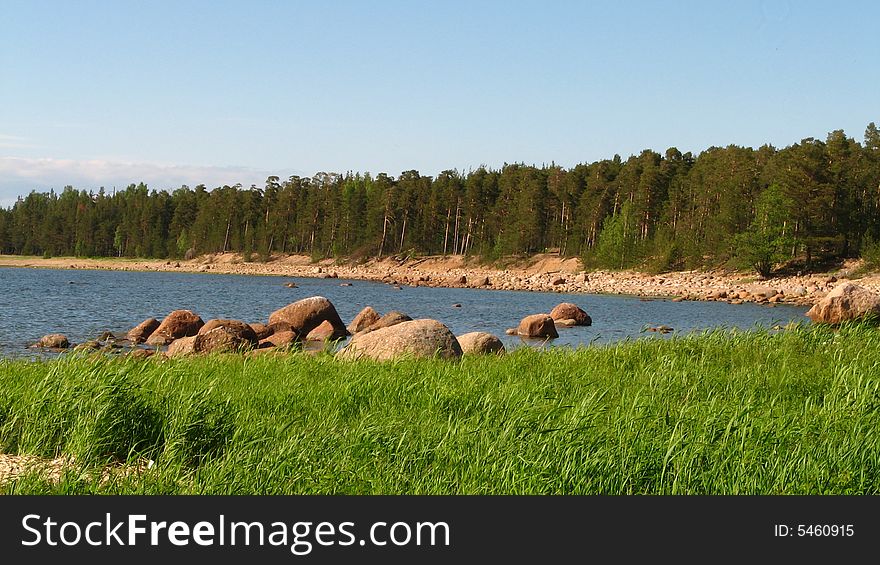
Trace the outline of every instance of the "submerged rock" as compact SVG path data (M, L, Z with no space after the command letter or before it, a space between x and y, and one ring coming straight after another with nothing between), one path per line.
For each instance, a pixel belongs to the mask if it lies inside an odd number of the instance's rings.
M155 352L154 350L139 348L133 348L127 355L127 357L132 358L144 359L152 356Z
M72 348L76 351L96 351L101 349L103 345L100 341L94 340L88 340L88 341L81 343Z
M533 338L557 338L558 334L553 319L547 314L536 314L525 317L518 326L516 332L518 336Z
M573 325L586 326L590 326L592 322L591 317L582 309L575 304L566 302L558 304L550 313L550 317L555 321L562 320L574 320L575 324Z
M39 339L34 345L36 347L54 349L67 349L70 345L68 338L63 334L47 334Z

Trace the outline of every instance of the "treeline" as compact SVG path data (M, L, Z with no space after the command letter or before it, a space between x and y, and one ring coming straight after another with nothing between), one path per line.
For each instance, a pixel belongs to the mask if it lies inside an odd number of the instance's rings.
M247 260L265 260L272 253L307 253L314 257L351 256L356 258L400 254L468 254L488 258L557 250L564 256L581 256L589 267L645 267L658 270L747 262L763 273L788 260L808 269L824 262L859 256L880 240L880 132L871 122L861 143L836 130L823 141L811 137L781 150L767 144L757 149L732 145L710 148L695 156L670 147L663 155L648 149L623 161L619 156L566 169L552 164L539 167L513 163L496 170L484 167L465 173L447 169L434 178L410 169L395 178L388 175L319 173L313 177L268 178L264 186L182 187L172 191L148 189L144 184L130 185L125 190L89 192L67 187L60 193L31 193L0 213L0 249L5 254L150 257L175 258L191 253L242 252Z

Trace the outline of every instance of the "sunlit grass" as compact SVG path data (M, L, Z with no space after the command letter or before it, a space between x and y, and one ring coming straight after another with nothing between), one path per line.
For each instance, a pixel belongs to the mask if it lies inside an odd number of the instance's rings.
M0 361L0 452L72 457L84 468L54 484L32 475L0 487L0 492L50 493L54 492L272 494L379 493L422 494L638 494L643 493L722 494L877 494L880 490L880 331L854 325L840 330L805 328L782 332L718 332L692 337L632 341L609 346L539 352L523 347L503 357L472 357L459 361L340 362L328 355L242 358L235 356L143 361L70 356L55 361ZM144 473L103 482L95 478L108 461L134 461L153 458L155 466Z

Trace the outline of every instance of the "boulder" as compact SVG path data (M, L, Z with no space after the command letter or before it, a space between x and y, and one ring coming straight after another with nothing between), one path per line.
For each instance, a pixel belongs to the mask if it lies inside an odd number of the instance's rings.
M289 323L285 322L278 322L267 325L270 331L271 329L271 333L277 333L287 331L294 331L292 327Z
M757 299L768 299L778 294L778 290L768 287L760 287L752 290L752 295Z
M553 319L547 314L536 314L525 317L520 323L517 328L517 335L530 338L557 338L558 334Z
M199 330L204 324L201 318L190 310L175 310L168 315L161 323L157 329L147 338L146 343L150 345L166 345L179 338L193 336L197 334Z
M551 285L553 286L557 286L562 285L566 283L566 279L561 277L556 277L551 280Z
M471 332L456 337L457 338L463 354L482 354L501 353L505 352L505 347L499 338L492 334L484 332Z
M103 342L107 341L114 342L118 341L118 339L112 332L108 331L104 331L97 337L97 341Z
M401 312L395 310L384 315L378 320L366 328L363 332L369 332L388 327L404 322L413 320L412 318Z
M260 346L284 347L288 347L299 342L301 339L299 334L290 330L283 330L281 331L277 331L266 338L260 341Z
M63 334L47 334L39 339L35 345L36 347L56 349L67 349L70 345L68 338Z
M261 323L252 323L248 325L250 325L259 340L264 339L274 333L274 329L265 324Z
M324 321L316 328L309 332L306 338L309 341L329 341L343 339L349 335L348 331L344 329L340 331L336 328L328 321Z
M320 296L314 296L290 304L272 313L269 318L269 325L281 322L287 322L293 330L301 334L306 335L326 320L338 331L347 331L333 304L327 298Z
M572 303L560 303L550 312L550 316L554 321L559 320L575 320L575 325L586 326L590 326L592 322L591 318L583 309Z
M459 358L462 353L459 343L449 328L436 320L428 319L407 321L373 331L356 334L348 345L336 354L338 358L345 359L353 359L366 358L378 360L388 360L406 356L421 358L438 357L446 359Z
M836 325L846 321L862 319L872 319L877 320L880 316L880 296L858 285L851 283L845 283L832 290L809 310L806 314L813 322Z
M166 352L166 355L170 357L187 355L195 353L194 344L195 344L196 336L189 336L176 339L170 343Z
M84 342L77 345L73 348L76 351L94 351L102 349L102 343L96 340L91 340Z
M376 310L369 306L367 306L359 312L347 327L348 331L353 334L360 332L378 321L381 317Z
M144 343L156 329L160 326L160 322L155 318L148 318L127 332L127 337L130 342L134 344Z
M238 338L247 342L253 347L257 345L259 341L258 335L250 325L244 322L238 320L220 319L212 319L199 329L198 334L205 334L214 329L220 327L224 328L228 331L236 334Z
M137 348L133 348L126 356L130 358L135 358L139 359L151 357L155 352L155 350L149 349Z
M474 286L480 287L484 286L488 286L490 285L490 281L488 277L485 276L477 278L474 282Z
M218 353L239 352L243 350L251 349L255 344L241 336L240 332L225 326L217 326L212 329L204 333L197 334L194 339L193 348L196 353Z

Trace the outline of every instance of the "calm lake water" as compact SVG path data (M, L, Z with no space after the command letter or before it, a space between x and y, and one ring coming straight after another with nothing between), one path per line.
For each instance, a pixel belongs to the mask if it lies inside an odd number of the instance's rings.
M206 321L212 318L227 318L264 323L272 311L297 300L318 294L331 299L346 324L367 304L382 313L397 309L415 318L435 318L446 324L457 334L482 330L498 335L509 349L529 344L517 337L504 335L505 328L515 327L525 315L550 311L560 301L574 302L591 314L593 326L559 329L560 338L552 341L551 346L572 346L662 335L643 331L645 325L668 325L676 330L667 336L720 327L745 329L805 320L805 307L787 306L731 305L721 302L682 302L621 296L417 287L403 287L398 291L383 283L330 279L204 274L0 268L0 356L13 357L38 355L26 347L48 333L65 333L73 344L92 339L108 329L120 336L147 317L161 318L174 309L192 309ZM299 288L288 288L283 285L293 280ZM350 282L352 286L341 287L340 282Z

